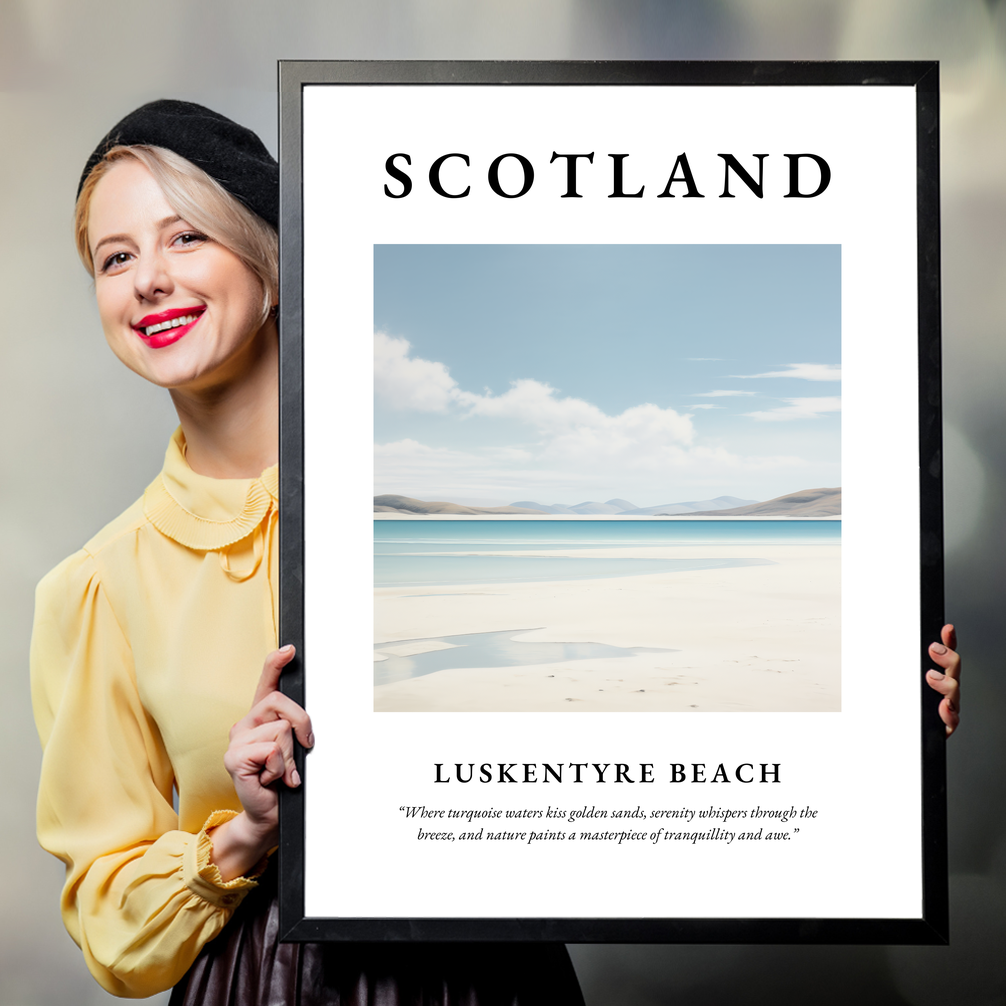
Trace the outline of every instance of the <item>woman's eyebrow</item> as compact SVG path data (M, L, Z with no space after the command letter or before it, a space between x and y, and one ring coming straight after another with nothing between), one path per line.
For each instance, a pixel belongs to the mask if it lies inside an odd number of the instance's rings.
M133 240L130 235L124 234L113 234L102 238L94 247L92 251L92 256L96 255L99 248L106 243L123 242L132 242ZM156 222L155 229L160 230L182 221L182 216L175 214Z
M130 242L131 240L129 236L124 234L113 234L103 238L96 244L92 250L92 256L96 255L97 251L105 244L119 242Z

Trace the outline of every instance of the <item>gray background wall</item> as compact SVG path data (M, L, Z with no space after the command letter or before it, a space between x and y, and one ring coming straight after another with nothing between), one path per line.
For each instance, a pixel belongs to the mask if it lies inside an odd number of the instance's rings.
M999 610L1003 597L1004 395L1006 296L1006 4L993 0L375 0L87 0L4 0L0 5L0 284L4 316L0 324L0 599L0 680L6 713L0 736L3 826L0 830L0 1006L98 1003L109 999L90 979L57 914L61 868L37 848L32 827L39 752L28 705L27 654L34 584L43 573L133 500L156 472L174 419L166 396L127 373L104 346L88 280L71 247L70 220L77 175L97 138L126 111L149 99L170 96L199 100L253 127L275 148L275 61L279 58L454 58L941 59L943 88L943 223L948 617L959 624L967 663L963 729L950 745L949 788L953 945L949 948L574 947L573 953L589 1006L782 1002L988 1005L1006 1002L1006 783L1003 732L1006 680L1001 672Z

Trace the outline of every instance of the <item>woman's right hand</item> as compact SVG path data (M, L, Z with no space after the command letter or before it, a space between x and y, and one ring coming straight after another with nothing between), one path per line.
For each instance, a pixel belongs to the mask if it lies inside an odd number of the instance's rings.
M211 857L226 882L251 870L278 841L278 793L275 784L280 780L295 789L301 781L294 762L293 735L304 747L311 748L314 742L310 717L302 707L278 690L279 679L283 669L296 654L293 645L269 653L249 713L232 727L224 762L243 808L242 813L209 832L213 848Z
M961 659L957 649L958 644L955 627L950 623L942 628L940 642L931 644L929 648L930 657L944 670L929 669L926 676L928 685L943 696L939 706L939 714L945 725L946 736L949 737L958 727L960 719L960 689Z

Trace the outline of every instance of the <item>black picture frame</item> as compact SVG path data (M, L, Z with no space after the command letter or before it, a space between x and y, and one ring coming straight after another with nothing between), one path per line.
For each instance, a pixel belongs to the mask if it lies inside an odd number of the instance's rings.
M948 942L948 901L944 730L936 712L939 697L924 684L928 643L939 638L944 606L943 579L940 311L939 141L939 72L935 62L528 62L281 61L279 68L281 194L280 226L281 440L281 566L280 641L295 643L299 653L282 678L283 691L311 711L309 673L311 654L305 647L305 544L303 294L302 99L307 86L381 85L519 87L529 85L640 85L671 88L685 86L913 88L915 93L918 272L918 361L921 630L918 652L922 721L919 732L922 793L918 838L922 851L922 905L918 918L447 918L313 917L305 914L305 808L312 795L311 759L298 749L297 759L304 785L296 791L282 790L279 866L281 932L286 941L529 941L667 943L939 944Z

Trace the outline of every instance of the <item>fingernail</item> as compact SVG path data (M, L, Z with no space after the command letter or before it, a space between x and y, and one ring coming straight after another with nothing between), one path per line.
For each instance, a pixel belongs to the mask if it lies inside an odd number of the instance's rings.
M306 747L313 747L315 743L315 738L313 732L308 734L306 741Z
M931 651L938 654L944 654L948 652L946 647L940 643L933 643L930 647Z
M285 655L292 652L294 650L294 646L291 644L287 644L280 649L280 653Z
M945 676L944 674L934 669L930 669L927 675L936 680L942 680Z
M291 777L292 783L294 787L299 787L301 784L301 779L299 773L296 768L292 771Z

